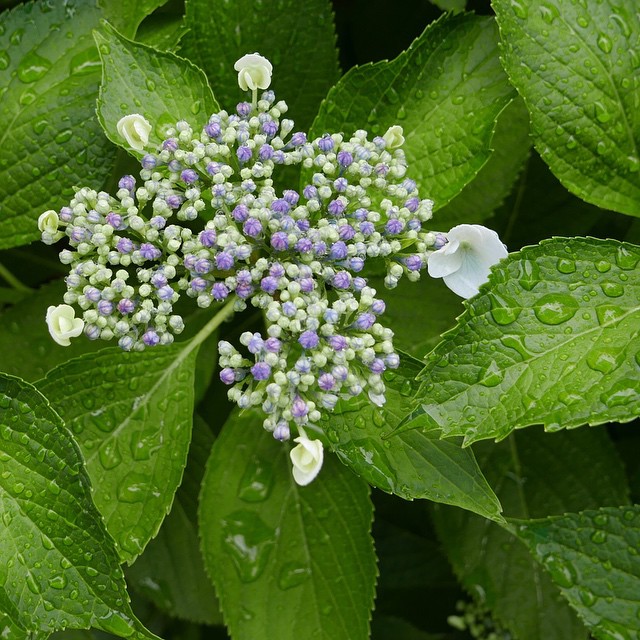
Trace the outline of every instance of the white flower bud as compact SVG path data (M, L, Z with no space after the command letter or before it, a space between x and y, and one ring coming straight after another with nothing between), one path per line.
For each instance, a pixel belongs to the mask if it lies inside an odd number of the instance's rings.
M42 233L46 232L54 236L58 230L59 217L56 211L52 210L48 210L41 214L38 219L38 228Z
M150 123L141 114L129 114L119 120L116 127L119 134L127 143L130 147L141 152L148 143L150 133L152 128Z
M299 444L290 451L290 456L293 466L292 472L295 482L301 486L305 486L312 482L318 474L322 466L323 460L323 446L321 441L317 440L310 440L304 436L300 436L293 441Z
M47 307L46 321L50 334L56 343L62 346L70 346L70 338L79 336L82 332L84 327L84 321L80 318L75 318L75 310L69 305L64 304L60 305Z
M267 59L257 53L242 56L234 65L234 69L238 72L238 84L243 91L249 90L254 91L258 89L266 89L270 86L273 67Z

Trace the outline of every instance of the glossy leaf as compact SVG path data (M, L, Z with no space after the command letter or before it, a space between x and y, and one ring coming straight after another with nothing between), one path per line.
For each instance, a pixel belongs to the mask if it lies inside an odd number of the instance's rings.
M616 241L574 238L550 240L513 254L494 269L488 285L483 286L480 294L466 303L467 309L458 322L431 354L427 365L420 375L424 383L418 395L423 406L415 413L428 421L428 428L441 429L445 436L464 435L466 443L485 438L503 438L516 428L542 423L550 430L614 421L629 421L640 414L637 371L640 361L640 336L638 329L640 314L640 247Z
M462 449L459 443L440 439L440 433L425 433L415 430L392 435L393 431L415 402L415 393L418 387L415 378L423 364L405 354L399 369L385 374L385 381L387 385L386 402L382 408L377 408L366 398L340 402L333 413L326 416L324 423L325 431L333 449L341 460L373 486L407 499L422 498L454 505L473 511L491 519L500 520L500 504L481 472L470 449Z
M129 564L140 554L149 540L155 536L172 503L175 491L181 480L190 441L193 409L193 379L197 350L192 342L138 352L126 353L117 348L111 348L64 363L49 373L37 385L64 419L81 447L94 488L94 501L105 519L107 528L116 541L121 558Z
M498 61L497 28L492 18L462 14L454 16L448 15L431 24L409 49L390 62L384 61L351 69L328 94L312 126L312 137L338 130L350 135L356 130L366 128L372 135L383 135L389 126L400 124L403 128L406 141L404 145L411 176L421 187L423 197L433 198L436 207L442 207L462 190L475 176L491 155L491 141L497 115L515 95Z
M519 524L516 530L535 557L543 565L569 602L598 640L635 640L640 638L640 618L638 614L640 603L640 505L620 507L607 507Z
M235 0L231 6L224 3L212 3L207 0L187 0L185 22L190 31L182 42L182 51L206 73L217 97L225 109L232 112L238 102L251 98L239 89L234 63L245 54L256 51L270 60L274 68L271 87L278 99L286 101L289 107L288 117L294 119L299 130L306 130L317 112L318 105L339 76L332 6L328 0L281 0L277 3L249 0Z
M66 204L73 194L72 185L79 184L99 188L109 172L115 155L103 134L95 116L95 102L100 76L100 61L90 32L99 25L102 15L93 2L81 2L73 6L63 3L28 2L0 15L0 119L3 123L0 133L0 249L27 244L40 237L36 222L40 213L51 208L57 209Z
M586 430L548 434L538 428L515 433L498 444L483 442L474 447L480 465L504 506L505 516L526 519L594 507L604 503L622 504L628 502L628 490L619 458L603 430ZM507 530L468 512L439 507L434 515L440 539L457 575L466 589L492 612L492 616L506 626L519 638L543 638L547 640L585 639L588 635L545 572L514 535Z
M531 114L533 139L542 157L566 188L590 203L632 215L640 216L640 111L638 107L640 96L639 55L637 49L640 39L640 19L633 1L606 0L598 2L568 4L559 0L492 0L503 41L503 62L511 80L525 100Z
M106 23L103 31L94 33L102 61L103 75L98 104L98 114L100 122L108 138L116 144L139 156L145 153L132 150L118 134L116 124L123 116L134 113L142 114L152 125L147 149L152 149L164 140L165 130L180 120L186 120L196 129L201 128L208 120L210 114L219 110L204 73L189 61L168 52L160 52L150 47L127 40Z
M135 618L128 604L128 596L116 549L92 500L90 484L79 449L60 418L36 389L20 379L0 374L0 455L3 470L0 485L2 527L0 533L0 608L13 622L28 631L46 633L66 628L98 628L122 637L155 638ZM7 626L8 634L16 632Z
M214 444L205 475L199 507L200 532L206 567L216 586L227 625L234 640L305 637L311 639L364 640L369 637L369 618L373 600L376 572L373 544L369 534L373 513L367 486L327 452L320 475L307 487L299 487L292 479L288 445L277 442L262 427L262 418L259 413L233 414Z

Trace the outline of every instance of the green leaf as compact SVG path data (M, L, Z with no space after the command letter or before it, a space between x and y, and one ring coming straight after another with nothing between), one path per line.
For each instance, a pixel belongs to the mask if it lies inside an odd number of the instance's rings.
M498 60L497 29L492 18L463 14L454 16L446 15L428 27L409 49L390 62L384 61L351 69L328 94L312 127L312 138L328 131L342 131L349 135L358 129L367 128L372 134L383 135L388 127L399 124L403 127L406 140L404 145L411 177L418 182L424 195L434 199L436 208L443 206L461 191L475 176L491 155L490 144L497 115L515 95Z
M213 586L205 572L199 545L197 526L197 502L200 485L213 440L213 435L203 420L195 420L193 436L183 482L176 494L171 511L164 521L156 538L149 543L144 552L126 572L127 580L130 585L171 616L206 624L223 624Z
M405 354L399 369L385 374L386 402L382 408L377 408L367 399L340 401L334 412L325 417L325 432L337 456L373 486L407 499L422 498L454 505L473 511L491 519L500 520L501 506L479 469L470 449L462 449L456 441L440 440L440 433L423 433L417 430L389 435L415 403L414 397L418 386L414 379L421 369L422 363Z
M466 0L430 0L433 4L443 11L450 11L455 12L464 11L466 7Z
M90 483L79 449L60 418L36 389L20 379L0 374L0 457L3 471L0 487L2 525L0 535L0 610L9 615L13 622L28 631L49 632L66 628L98 628L122 637L155 638L133 617L115 546L92 500Z
M494 210L502 204L511 191L530 153L531 141L529 134L529 117L525 104L520 98L516 98L499 114L491 144L493 151L489 159L476 176L449 204L439 210L435 222L436 226L443 230L460 223L478 223L491 216Z
M45 319L47 306L60 304L66 287L63 282L59 281L44 286L23 301L0 313L0 352L2 356L0 367L4 372L21 377L29 381L34 381L43 377L50 369L74 357L100 349L105 344L84 339L72 340L70 347L62 347L53 341L48 331Z
M605 0L601 3L569 4L560 0L494 0L493 4L503 40L503 62L511 80L527 103L531 115L533 140L542 157L565 187L589 203L640 217L640 154L638 147L640 140L640 78L637 72L639 63L637 47L640 41L640 21L633 0Z
M640 504L629 507L608 507L518 524L516 531L535 557L547 570L566 598L598 640L637 640L640 636L640 618L638 614L640 601Z
M306 130L317 112L318 105L339 76L332 6L328 0L281 0L277 2L257 2L253 0L234 0L233 4L212 3L208 0L187 0L185 22L190 31L182 42L182 52L206 72L218 98L227 110L232 110L239 101L247 99L247 94L239 89L234 63L245 54L257 51L272 62L274 69L271 88L279 99L284 99L290 108L287 116L294 119L299 130Z
M137 41L162 51L174 51L182 39L188 31L182 15L167 14L163 13L156 16L152 16L147 20L142 23L136 34Z
M190 121L196 128L205 124L210 114L219 110L204 73L189 61L167 52L160 52L150 47L126 39L106 23L102 32L94 32L103 66L103 76L98 103L98 117L107 136L111 141L138 156L145 153L132 150L118 134L116 124L126 114L140 113L152 124L148 148L152 148L163 141L165 129L180 120Z
M441 429L445 436L464 435L466 443L486 438L503 438L514 429L540 423L550 430L615 421L627 422L640 414L640 395L638 391L638 367L640 363L640 336L638 329L640 318L640 247L617 241L575 238L549 240L511 255L494 268L488 285L483 285L480 294L466 303L467 308L455 329L451 330L429 356L428 364L419 376L425 381L417 396L423 406L415 413L429 422L428 428Z
M508 439L497 444L484 442L474 447L480 465L504 506L505 515L518 518L534 518L597 506L603 503L625 503L628 499L628 489L619 459L604 430L586 430L548 434L537 428L512 434ZM546 640L576 640L586 638L587 633L559 594L558 589L512 533L471 513L439 506L434 515L439 536L458 576L467 590L489 609L494 617L510 629L517 638L538 638Z
M372 515L367 486L330 455L326 455L320 475L307 487L298 487L291 476L288 446L278 443L262 427L262 418L257 412L241 415L235 414L228 420L213 447L204 478L199 511L203 553L208 571L215 583L227 625L234 640L309 637L337 640L366 640L369 636L368 623L373 600L376 573L375 558L370 531Z
M37 385L67 422L82 450L94 488L94 501L105 519L106 527L116 541L121 558L129 564L140 554L149 540L156 535L161 523L171 506L175 491L181 480L190 441L193 409L193 382L198 343L193 341L141 352L126 353L117 348L111 348L66 362L47 374Z
M63 3L28 2L0 15L0 119L3 124L0 133L0 249L26 244L40 237L36 222L40 213L49 208L59 209L72 196L74 183L99 188L110 171L114 155L95 117L94 102L98 90L100 62L90 31L99 25L101 15L94 3L87 1L70 5Z
M137 32L138 28L143 20L158 8L167 3L167 0L127 0L126 4L119 0L100 0L101 4L114 27L127 37L133 37Z

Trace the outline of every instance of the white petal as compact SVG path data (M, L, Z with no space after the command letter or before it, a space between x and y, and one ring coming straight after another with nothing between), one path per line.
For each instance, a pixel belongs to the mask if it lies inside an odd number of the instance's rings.
M462 263L462 253L458 251L459 243L457 240L452 240L429 256L427 266L428 272L430 276L435 278L444 277L453 273L459 269Z
M321 441L317 440L310 440L302 435L293 440L299 444L290 451L290 456L293 466L292 472L295 482L301 486L305 486L312 482L318 474L322 466L323 460L323 446Z

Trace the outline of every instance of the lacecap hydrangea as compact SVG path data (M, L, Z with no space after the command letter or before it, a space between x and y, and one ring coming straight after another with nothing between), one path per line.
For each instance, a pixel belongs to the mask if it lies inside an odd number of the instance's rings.
M493 264L507 253L499 241L475 230L475 236L486 240L481 248L466 240L476 225L460 225L454 245L448 245L447 235L426 230L434 202L420 196L416 183L408 175L401 127L391 127L384 136L371 137L362 129L349 136L330 132L311 140L285 116L287 108L269 89L272 67L260 54L248 54L235 63L241 89L251 91L251 102L240 102L233 113L224 110L212 115L201 130L182 120L166 130L164 142L156 148L148 148L152 126L142 114L128 114L116 127L128 147L145 152L138 177L123 175L115 195L80 187L67 207L43 213L38 220L43 242L51 244L65 237L69 247L61 251L59 260L70 268L61 312L52 306L46 315L52 337L62 345L83 331L89 339L115 340L126 351L170 344L184 328L184 319L173 311L178 300L186 296L203 308L230 301L238 312L250 305L263 311L265 330L261 333L242 333L238 346L222 340L219 344L220 381L229 386L228 397L241 408L260 407L264 413L264 427L280 442L297 435L291 454L295 481L307 485L319 473L323 457L319 419L341 399L365 395L379 407L385 403L384 371L399 366L391 330L383 325L385 303L362 275L366 262L374 259L385 268L384 286L394 288L403 276L414 282L437 252L438 264L433 274L455 282L457 270L465 274L465 292L475 292ZM299 165L307 182L301 190L274 188L274 175L288 165ZM472 269L479 250L484 272ZM82 318L74 318L72 305L80 309Z

